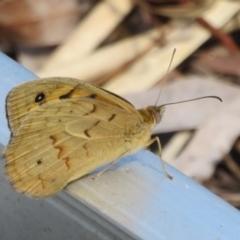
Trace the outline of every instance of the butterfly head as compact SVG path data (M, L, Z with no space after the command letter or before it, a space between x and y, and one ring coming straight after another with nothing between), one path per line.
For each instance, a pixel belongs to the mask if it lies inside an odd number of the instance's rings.
M161 121L163 114L165 110L165 106L158 106L158 107L156 106L151 107L153 108L153 114L156 124L157 124Z
M165 106L150 106L145 109L143 109L141 114L146 122L152 122L154 125L159 123L161 121L165 108Z

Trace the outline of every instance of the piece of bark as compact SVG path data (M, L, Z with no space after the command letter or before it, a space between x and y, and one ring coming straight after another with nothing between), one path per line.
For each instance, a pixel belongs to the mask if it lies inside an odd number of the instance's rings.
M204 186L208 188L212 191L216 193L215 189L221 189L225 191L226 190L233 192L238 191L239 189L240 184L239 183L236 179L228 170L223 168L224 167L221 167L217 168L212 178L211 178L203 183Z
M189 140L192 136L192 131L188 131L181 131L175 134L174 135L170 140L164 147L162 151L162 158L165 161L169 162L176 158L176 157L181 151L185 145Z
M174 166L178 169L183 172L187 175L201 182L211 177L214 171L216 164L221 160L223 156L231 150L232 146L240 134L240 126L239 122L240 116L240 97L239 97L233 101L225 106L225 107L206 122L205 122L195 134L191 141L178 158L170 162Z
M231 156L230 154L226 154L224 157L224 161L227 167L233 176L235 176L235 177L238 181L239 183L240 181L240 168L239 166Z
M90 54L109 34L122 20L125 16L129 13L133 6L132 2L129 0L123 0L119 1L111 0L107 0L105 1L100 1L90 12L79 24L69 37L66 39L65 43L58 47L52 54L41 69L41 72L49 71L52 69L60 69L69 65L76 61Z

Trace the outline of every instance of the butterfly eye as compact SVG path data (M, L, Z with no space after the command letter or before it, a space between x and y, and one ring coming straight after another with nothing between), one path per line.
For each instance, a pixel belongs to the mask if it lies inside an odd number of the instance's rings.
M37 103L43 101L45 98L45 94L44 93L40 93L36 96L35 101Z

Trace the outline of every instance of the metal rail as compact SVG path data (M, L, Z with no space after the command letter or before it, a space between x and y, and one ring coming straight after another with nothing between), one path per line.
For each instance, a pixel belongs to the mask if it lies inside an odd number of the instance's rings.
M217 239L226 240L240 240L240 215L239 211L175 169L167 164L167 169L174 178L170 180L164 175L158 157L146 150L142 150L137 153L122 159L108 171L94 181L90 176L81 179L69 185L66 189L54 197L43 200L33 200L14 192L4 175L4 163L0 160L0 239L8 240L18 239L108 239L185 240L213 240ZM4 55L0 53L0 71L1 75L0 98L0 143L3 147L8 143L9 133L5 116L5 97L12 87L31 79L37 78L35 75Z

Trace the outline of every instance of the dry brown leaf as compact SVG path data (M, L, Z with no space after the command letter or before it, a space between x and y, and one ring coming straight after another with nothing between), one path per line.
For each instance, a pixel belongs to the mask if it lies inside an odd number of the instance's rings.
M200 16L205 11L212 7L213 3L214 5L215 0L200 0L202 1L196 0L190 0L180 4L181 1L179 1L179 4L174 4L170 3L169 6L159 6L154 5L152 8L152 11L160 15L171 17L187 17L194 18ZM169 4L169 1L165 1L167 5L168 2Z
M65 1L58 0L52 1L39 0L38 2L31 0L13 0L9 1L0 1L0 36L1 40L22 46L34 47L54 45L61 43L70 32L77 22L82 11L82 9L79 2L75 0Z
M213 56L208 54L203 56L199 61L197 61L198 68L203 68L208 70L214 72L225 74L240 76L240 54L239 52L237 53L230 53L220 56Z

